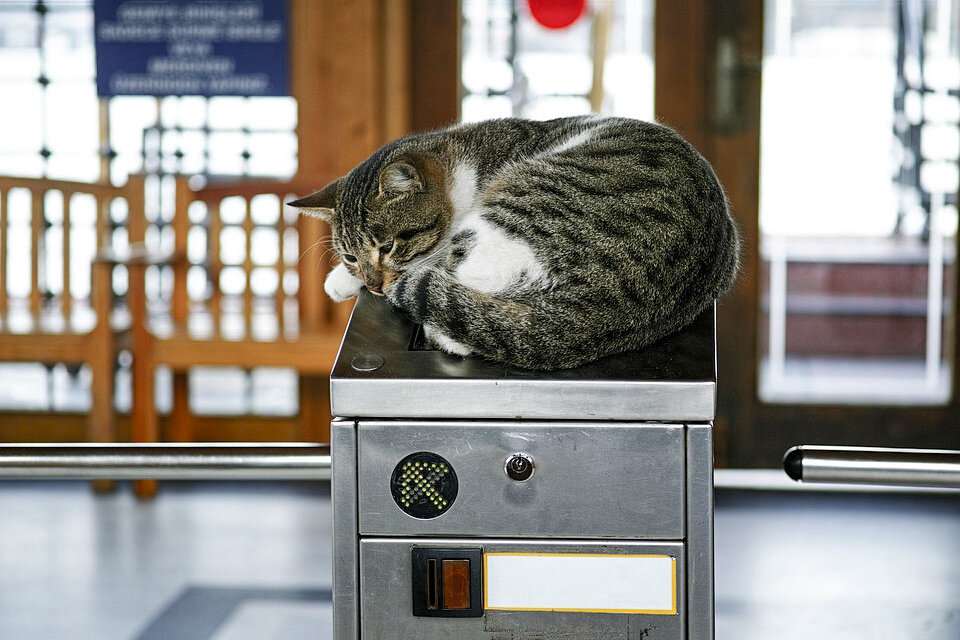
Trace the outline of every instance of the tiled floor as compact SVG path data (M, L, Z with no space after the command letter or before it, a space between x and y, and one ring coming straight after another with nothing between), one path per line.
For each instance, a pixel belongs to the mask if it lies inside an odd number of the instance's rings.
M330 638L329 497L324 486L287 484L266 485L166 484L156 502L138 504L127 491L96 498L81 484L7 483L0 485L0 638L124 640L228 640ZM960 496L935 495L761 492L723 489L717 495L717 637L721 640L873 640L877 639L956 640L960 632Z

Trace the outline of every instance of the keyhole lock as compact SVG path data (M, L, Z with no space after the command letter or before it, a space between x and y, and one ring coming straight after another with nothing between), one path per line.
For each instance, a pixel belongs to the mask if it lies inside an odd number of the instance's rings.
M506 459L504 467L505 473L510 479L521 482L528 480L533 476L535 469L535 464L533 458L525 453L519 452L511 455Z

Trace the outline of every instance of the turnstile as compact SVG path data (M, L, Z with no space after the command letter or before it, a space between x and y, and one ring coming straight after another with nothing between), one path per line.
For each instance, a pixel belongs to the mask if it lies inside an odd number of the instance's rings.
M333 456L325 446L281 444L225 444L153 445L110 444L14 445L0 447L0 478L326 479L331 466L334 509L334 640L448 639L519 640L664 640L713 638L713 547L712 426L716 398L714 314L705 314L686 330L638 354L622 354L576 370L547 373L515 370L476 358L462 359L423 349L418 329L382 300L363 293L356 306L331 378Z
M716 381L713 312L707 313L684 331L640 353L623 354L575 370L545 373L512 369L477 358L457 358L422 348L417 328L384 301L364 293L356 305L331 379L334 525L334 639L339 640L509 640L520 639L663 640L713 638L712 439Z

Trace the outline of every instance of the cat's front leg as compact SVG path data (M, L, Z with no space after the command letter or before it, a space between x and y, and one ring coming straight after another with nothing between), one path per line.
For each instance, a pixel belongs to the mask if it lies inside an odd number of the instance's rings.
M338 264L335 268L330 271L324 283L324 290L330 298L337 302L342 302L357 296L363 287L363 281L352 275L343 264Z
M424 335L428 341L443 351L450 354L460 356L469 356L473 352L470 348L442 333L435 327L429 324L423 325Z
M425 314L429 305L430 289L437 284L438 280L449 276L449 274L432 267L405 272L384 287L384 292L388 300L397 307L408 313L414 320L423 324L424 334L428 342L447 353L460 356L467 356L474 352L470 348L447 335L431 322L429 315Z

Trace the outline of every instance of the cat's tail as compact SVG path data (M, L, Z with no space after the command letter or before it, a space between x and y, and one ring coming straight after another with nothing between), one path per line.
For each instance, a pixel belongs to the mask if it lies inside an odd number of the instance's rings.
M481 356L522 368L533 369L556 369L573 367L596 358L598 354L581 349L570 348L568 331L563 331L548 310L478 291L462 284L446 271L430 268L407 273L385 293L391 302L405 311L416 321L426 325Z

